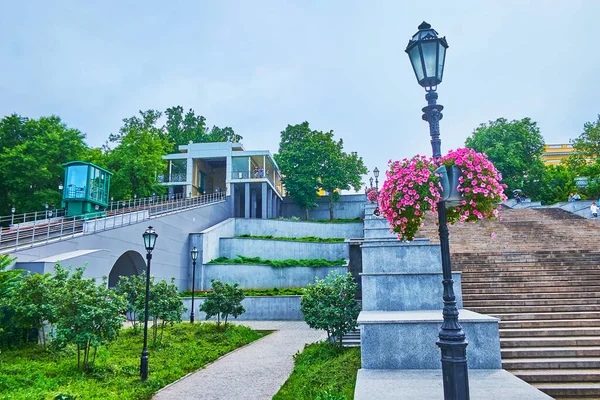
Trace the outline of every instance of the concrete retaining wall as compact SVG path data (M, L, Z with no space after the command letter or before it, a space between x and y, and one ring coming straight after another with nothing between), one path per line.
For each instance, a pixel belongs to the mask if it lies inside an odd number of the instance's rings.
M313 283L316 277L322 279L332 272L343 274L347 273L347 266L333 267L288 267L280 268L263 265L237 264L206 264L201 267L200 275L197 272L197 283L196 287L202 290L209 290L211 287L211 279L215 279L229 283L239 283L243 288L263 289L276 287L280 288L291 287L304 287L308 284Z
M322 223L278 220L248 219L238 218L235 222L235 235L247 234L256 236L263 235L269 235L283 237L302 237L313 236L323 238L359 238L363 236L363 222L347 223Z
M364 217L364 206L367 201L365 194L352 194L350 195L342 195L340 201L334 205L334 218L339 219L351 219ZM304 209L298 206L295 201L290 198L286 197L282 204L281 215L285 218L297 217L301 219L305 219L305 213ZM317 199L317 208L309 210L309 219L315 220L320 219L329 219L329 196L324 196Z
M220 248L219 255L225 257L232 259L239 255L247 257L259 257L277 260L290 259L314 259L323 258L328 260L349 259L349 242L321 243L302 242L286 241L278 241L258 239L240 238L221 238L219 248Z
M237 320L303 320L303 315L300 309L300 302L301 296L254 296L252 297L246 297L242 302L246 312L238 317ZM199 307L203 303L205 299L196 297L194 301L195 315L195 321L201 321L205 320L205 313L199 311ZM181 298L187 310L182 317L185 320L189 320L191 309L191 297ZM216 320L215 316L212 320Z

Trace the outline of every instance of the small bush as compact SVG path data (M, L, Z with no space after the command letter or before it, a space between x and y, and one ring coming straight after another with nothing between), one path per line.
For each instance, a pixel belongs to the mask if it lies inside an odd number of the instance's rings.
M224 283L218 280L211 279L212 292L207 295L206 299L198 310L206 312L206 320L216 315L217 317L217 328L220 329L220 321L222 317L224 320L224 324L226 327L228 316L231 315L235 318L244 313L245 309L241 303L245 296L242 290L237 283L233 284Z
M333 336L337 339L340 347L342 346L342 336L346 333L356 328L356 323L360 308L355 297L357 289L357 284L350 273L343 275L331 273L324 279L316 279L314 284L308 285L301 300L301 307L306 323L312 328L325 330L330 338Z

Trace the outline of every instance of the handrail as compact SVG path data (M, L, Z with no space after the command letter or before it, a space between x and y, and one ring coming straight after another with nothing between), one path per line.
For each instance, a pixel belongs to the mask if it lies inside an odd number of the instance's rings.
M74 237L117 228L185 210L219 202L225 200L226 194L222 192L187 198L180 196L161 196L162 201L153 201L159 199L158 195L152 198L118 202L121 207L108 208L103 212L99 212L87 219L85 215L65 217L64 210L52 210L52 215L49 215L51 210L20 215L18 219L13 219L18 216L10 216L13 220L9 228L0 227L0 254L21 249Z

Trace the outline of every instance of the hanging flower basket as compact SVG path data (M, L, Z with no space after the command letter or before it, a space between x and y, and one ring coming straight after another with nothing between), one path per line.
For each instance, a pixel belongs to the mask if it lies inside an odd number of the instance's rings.
M447 214L447 222L451 224L458 222L475 222L485 218L490 219L497 217L499 207L498 203L507 201L503 191L506 186L500 183L501 175L484 154L478 153L471 149L458 149L450 152L439 160L441 168L430 158L420 156L389 163L389 169L379 197L379 203L383 216L387 218L392 231L398 234L400 240L413 240L415 235L424 222L426 211L430 211L437 216L437 203L442 199L446 200Z
M370 189L367 194L367 198L371 203L375 203L376 202L378 198L378 194L377 190L373 189Z

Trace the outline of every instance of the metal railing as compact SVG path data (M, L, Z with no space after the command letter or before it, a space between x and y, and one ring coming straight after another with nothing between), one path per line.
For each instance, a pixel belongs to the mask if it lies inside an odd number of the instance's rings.
M117 228L133 224L164 215L225 200L226 194L222 192L187 198L178 195L154 196L149 198L112 202L104 211L100 210L91 217L85 215L66 217L64 210L53 210L0 217L0 222L9 219L9 227L0 226L0 253L4 253L73 237Z

